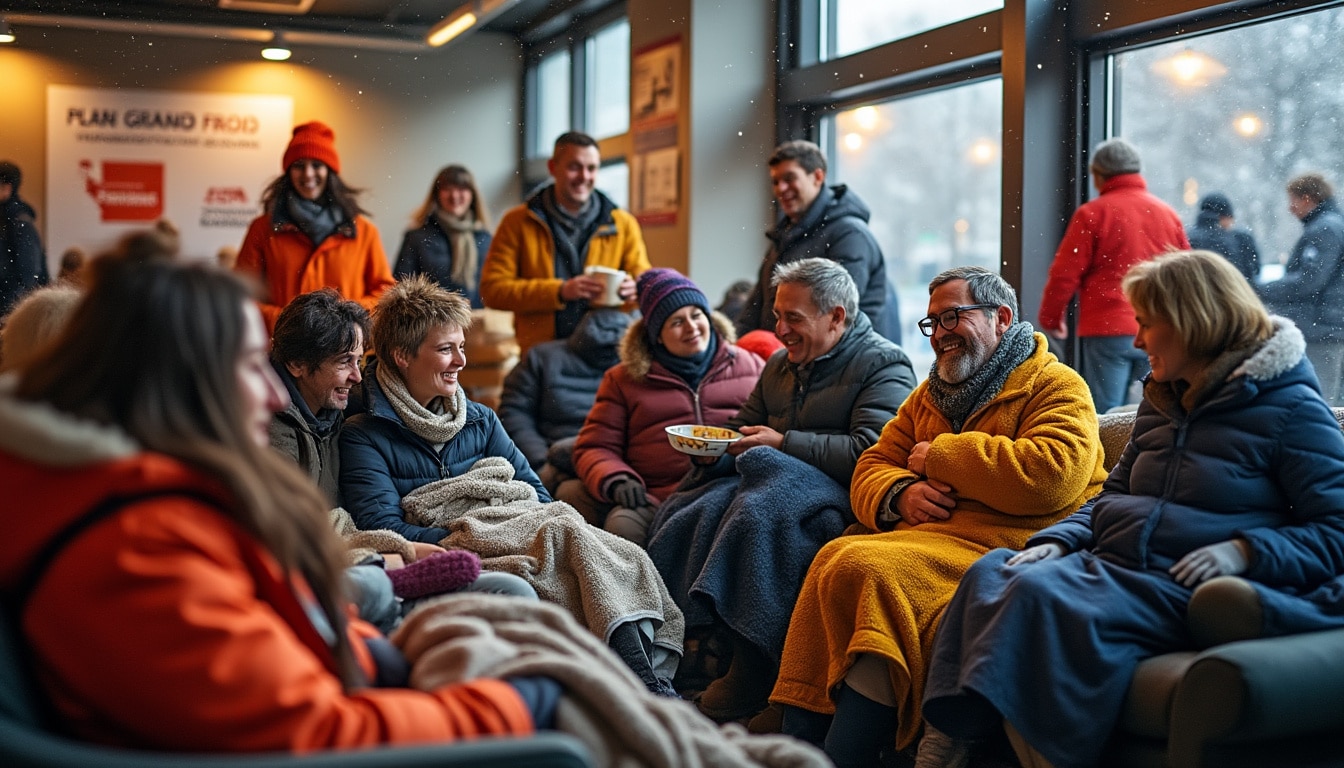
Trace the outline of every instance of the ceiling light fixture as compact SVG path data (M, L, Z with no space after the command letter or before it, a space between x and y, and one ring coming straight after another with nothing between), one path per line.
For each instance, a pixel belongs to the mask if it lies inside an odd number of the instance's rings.
M433 47L440 47L470 30L484 25L492 19L515 4L519 0L468 0L430 29L425 39L427 44Z
M0 44L4 44L13 43L16 39L12 29L7 21L0 20Z
M283 61L287 60L291 57L292 53L288 45L283 32L276 32L270 44L262 49L261 56L265 59L271 61Z

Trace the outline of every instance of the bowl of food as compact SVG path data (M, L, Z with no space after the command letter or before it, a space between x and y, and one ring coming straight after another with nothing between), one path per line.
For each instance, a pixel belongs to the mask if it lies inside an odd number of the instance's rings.
M743 434L731 429L711 426L686 424L671 426L665 428L670 443L677 451L693 456L716 457L722 455L730 444L742 438Z

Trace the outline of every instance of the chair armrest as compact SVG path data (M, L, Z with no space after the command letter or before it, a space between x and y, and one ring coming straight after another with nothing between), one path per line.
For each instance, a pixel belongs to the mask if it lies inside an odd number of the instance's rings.
M1234 642L1207 650L1196 658L1177 689L1173 705L1169 753L1171 765L1199 765L1205 746L1221 742L1247 742L1344 729L1344 628L1290 636Z
M592 768L591 757L580 741L565 734L547 732L524 738L491 738L440 744L317 752L301 755L284 753L212 754L162 753L120 749L78 742L27 727L6 718L0 718L0 763L10 768L73 768L96 765L102 768L513 768Z

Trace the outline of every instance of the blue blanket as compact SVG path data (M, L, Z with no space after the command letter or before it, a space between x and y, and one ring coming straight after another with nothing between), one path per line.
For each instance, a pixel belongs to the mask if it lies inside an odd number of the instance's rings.
M736 458L736 474L677 492L663 502L650 529L647 551L677 605L684 611L687 629L723 623L778 661L795 602L808 568L819 549L854 521L847 490L817 468L772 448L756 447Z

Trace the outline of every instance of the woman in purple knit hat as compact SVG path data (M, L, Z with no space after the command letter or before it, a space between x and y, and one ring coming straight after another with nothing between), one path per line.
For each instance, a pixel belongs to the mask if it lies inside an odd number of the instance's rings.
M680 424L721 425L737 411L753 389L764 365L762 359L735 346L732 323L711 309L704 293L689 279L672 269L656 268L643 273L637 281L637 298L643 317L631 326L621 346L621 363L608 370L575 445L574 460L580 478L560 484L556 497L575 506L591 523L643 545L658 505L673 491L690 467L689 457L672 449L663 428Z

